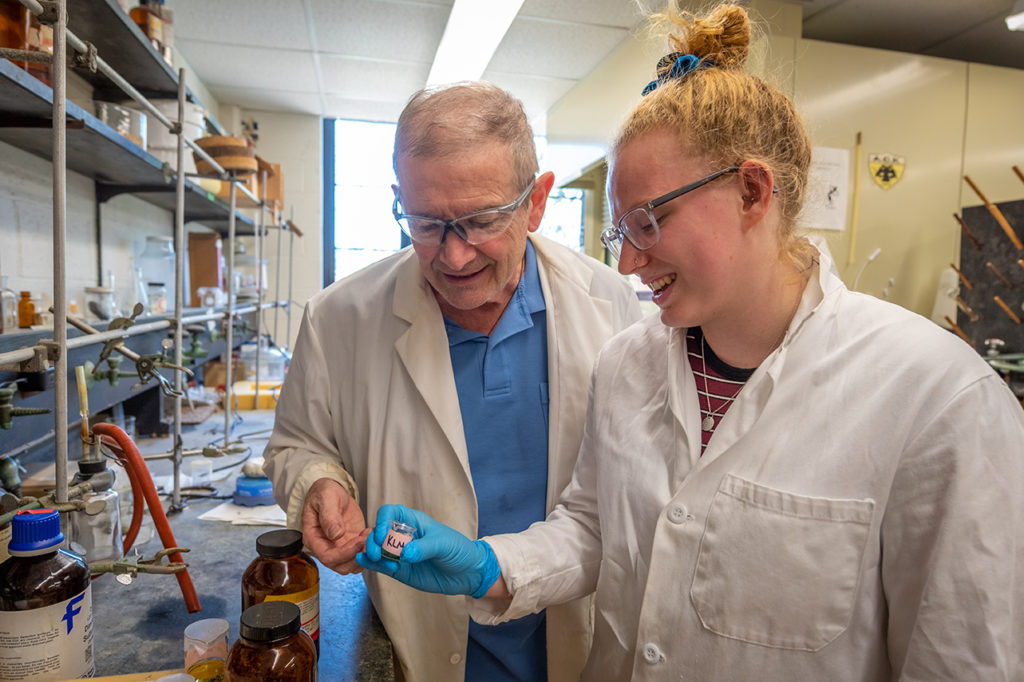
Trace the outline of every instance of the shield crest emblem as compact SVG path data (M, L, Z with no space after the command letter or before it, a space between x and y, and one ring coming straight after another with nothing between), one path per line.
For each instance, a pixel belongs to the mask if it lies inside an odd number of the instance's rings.
M889 153L869 154L869 169L874 182L884 190L890 189L901 179L905 168L904 157L896 156Z

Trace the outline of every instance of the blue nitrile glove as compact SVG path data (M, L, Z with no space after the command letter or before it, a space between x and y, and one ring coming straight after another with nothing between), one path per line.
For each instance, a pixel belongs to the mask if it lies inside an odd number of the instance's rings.
M492 550L487 543L479 540L472 541L457 531L436 521L425 513L399 505L384 505L379 509L375 529L367 538L365 551L356 555L357 563L364 568L382 573L422 591L452 595L461 594L481 598L500 576L500 567ZM381 556L381 546L387 536L392 519L416 527L414 538L403 547L399 562Z

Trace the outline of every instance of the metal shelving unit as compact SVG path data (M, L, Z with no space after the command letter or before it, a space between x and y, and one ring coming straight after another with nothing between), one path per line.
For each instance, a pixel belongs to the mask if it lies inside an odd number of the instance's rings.
M66 138L67 168L97 181L97 200L104 201L118 194L129 193L160 208L173 211L176 207L175 187L172 169L74 103L66 102L67 131ZM9 61L0 59L0 140L48 160L53 161L52 119L53 90ZM202 224L226 235L230 207L191 181L185 180L185 221ZM238 234L254 235L254 221L237 213Z
M184 291L183 286L184 223L198 221L228 236L229 304L225 313L212 315L225 321L227 364L224 445L230 437L231 377L234 319L243 312L232 291L235 234L255 234L261 259L267 205L253 196L203 151L180 135L185 100L194 99L184 86L184 72L173 73L114 0L75 0L69 18L79 35L68 30L67 0L55 2L52 89L5 60L0 60L0 139L53 162L53 256L54 338L0 355L0 365L30 362L54 365L53 386L56 502L67 502L68 492L68 340L66 298L66 172L69 168L97 181L97 202L127 192L175 213L176 279L174 319L155 324L162 329L174 329L174 365L182 365ZM68 48L85 55L95 68L88 77L102 92L121 91L143 106L153 118L152 125L164 125L178 135L177 169L171 169L65 98ZM216 169L222 179L230 182L229 202L224 204L186 179L183 166L186 143ZM175 373L173 441L174 486L171 505L180 506L181 424L182 372ZM178 98L178 121L171 121L153 107L144 93ZM258 225L236 212L236 192L243 191L258 204ZM257 343L262 333L262 308L280 306L280 301L263 304L262 280L258 276ZM32 12L41 16L45 9L35 0L20 0ZM75 349L99 341L95 337L73 341Z

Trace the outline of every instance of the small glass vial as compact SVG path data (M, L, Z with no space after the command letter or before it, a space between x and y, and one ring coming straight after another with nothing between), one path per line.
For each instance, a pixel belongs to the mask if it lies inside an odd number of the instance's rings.
M290 529L282 529L264 533L257 537L256 546L258 555L244 571L241 584L242 611L256 604L267 601L286 601L296 604L300 610L302 627L314 642L319 657L319 578L317 565L302 549L302 532Z
M10 557L0 565L0 609L4 635L0 643L0 680L61 680L93 677L92 598L88 566L82 557L58 548L64 541L58 512L50 508L21 512L11 521L12 535L8 548Z
M210 680L221 682L225 679L225 664L228 652L228 621L218 618L211 618L197 621L187 626L184 631L184 653L185 669L188 674L197 680Z
M7 332L14 331L18 326L18 302L17 297L14 292L8 289L6 285L6 275L0 279L0 332Z
M406 544L413 539L416 530L413 526L396 521L391 521L391 526L382 546L382 556L394 560L399 560L403 549Z
M18 303L18 324L19 328L29 328L34 324L35 309L35 305L32 299L30 291L20 291L20 299Z
M151 314L163 314L168 312L169 308L167 294L168 294L166 285L162 282L147 282L147 297L149 302Z
M292 603L280 601L267 601L244 609L240 619L239 638L231 645L226 664L228 682L262 682L269 679L278 682L315 682L317 678L316 650L312 641L301 627L301 617L299 607Z
M115 561L123 557L123 547L121 533L120 496L113 486L105 491L84 493L81 498L86 506L86 510L71 512L70 519L71 548L91 562ZM71 485L76 485L108 471L105 461L80 461L78 463L79 470L72 480Z

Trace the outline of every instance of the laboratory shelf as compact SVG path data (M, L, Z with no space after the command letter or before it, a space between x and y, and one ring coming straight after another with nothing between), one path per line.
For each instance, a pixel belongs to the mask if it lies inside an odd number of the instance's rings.
M174 175L170 168L88 112L69 100L65 105L68 122L66 137L67 168L97 181L97 200L104 201L118 194L129 193L153 205L172 211L176 208ZM48 160L52 160L53 137L51 125L52 107L52 89L9 61L0 59L0 140ZM185 221L199 223L224 234L228 231L229 206L187 179L185 185ZM236 230L239 235L254 234L254 222L236 211Z
M76 0L67 4L68 17L68 28L79 38L95 45L102 59L147 98L177 98L177 72L166 63L126 12L120 6L116 0ZM91 82L95 89L95 98L100 101L108 98L125 99L126 95L101 73L77 67L76 72ZM186 95L190 101L197 102L192 92L187 90Z

